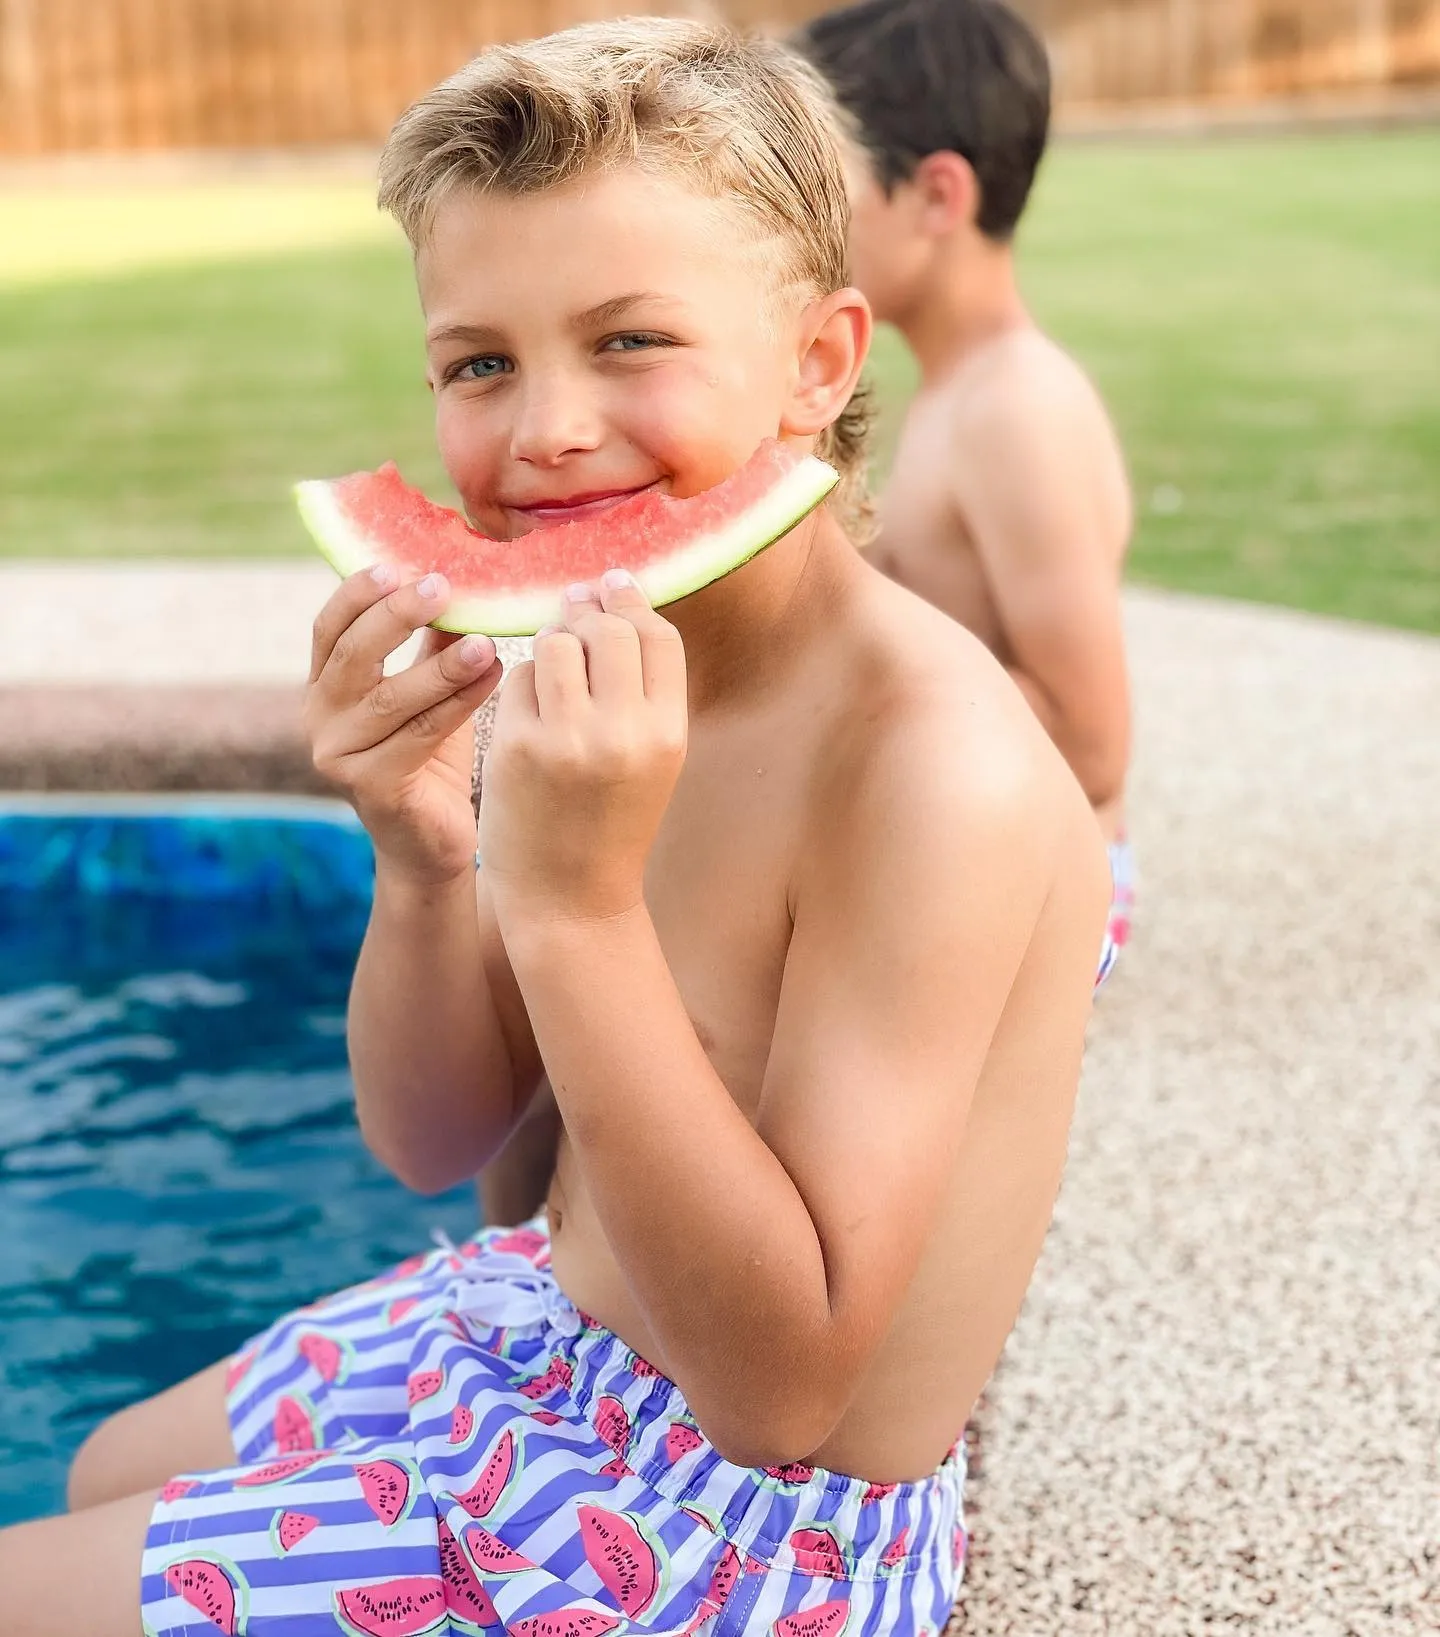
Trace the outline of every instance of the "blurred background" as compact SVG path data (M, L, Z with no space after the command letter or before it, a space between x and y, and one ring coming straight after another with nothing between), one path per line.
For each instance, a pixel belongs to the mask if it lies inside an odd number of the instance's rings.
M589 0L0 0L0 554L11 557L256 557L306 552L287 494L290 480L398 460L411 478L444 492L428 433L415 308L404 249L371 203L373 151L406 101L489 42L623 9ZM1440 0L1021 0L1053 51L1060 133L1021 236L1023 282L1041 320L1093 370L1121 425L1141 502L1136 579L1432 630L1440 628L1440 409L1435 384L1440 338ZM736 0L707 9L780 29L824 8L814 0ZM891 422L911 386L906 358L883 336L873 366Z

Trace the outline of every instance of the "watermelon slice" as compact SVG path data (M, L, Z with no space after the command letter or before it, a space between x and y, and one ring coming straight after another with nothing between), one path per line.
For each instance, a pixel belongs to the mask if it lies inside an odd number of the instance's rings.
M770 439L735 474L710 490L684 499L645 490L596 516L533 531L512 540L495 540L472 529L456 511L436 505L404 482L394 464L336 479L307 481L295 486L300 513L324 556L343 577L380 562L389 562L409 580L438 569L450 583L453 599L436 626L452 632L481 632L494 636L529 636L560 615L564 588L577 581L595 582L610 567L629 569L655 607L688 596L738 567L793 528L823 500L839 480L828 464Z

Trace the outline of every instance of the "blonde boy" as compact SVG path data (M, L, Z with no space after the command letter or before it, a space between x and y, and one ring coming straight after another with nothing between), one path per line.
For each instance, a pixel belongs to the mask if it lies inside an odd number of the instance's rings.
M81 1452L71 1482L77 1514L0 1534L8 1628L25 1637L138 1637L140 1630L316 1637L328 1632L508 1631L514 1637L601 1637L610 1632L918 1633L944 1624L964 1563L960 1432L1023 1299L1059 1181L1109 887L1103 852L1084 795L1000 668L969 635L869 567L823 510L746 567L661 616L621 573L575 589L501 696L477 833L469 799L470 717L498 680L490 642L434 640L409 672L383 679L383 659L444 606L445 584L347 580L317 619L308 718L317 761L349 795L376 843L375 909L355 979L349 1029L360 1125L375 1151L417 1189L449 1187L495 1155L537 1096L553 1096L565 1129L545 1214L523 1229L417 1258L384 1280L283 1319L240 1355L109 1422ZM382 196L413 237L442 455L477 524L514 535L648 487L691 494L726 478L766 437L824 450L852 470L861 450L845 417L870 333L865 301L845 283L846 202L829 107L815 79L784 51L693 24L649 21L588 27L482 57L404 116L383 159Z

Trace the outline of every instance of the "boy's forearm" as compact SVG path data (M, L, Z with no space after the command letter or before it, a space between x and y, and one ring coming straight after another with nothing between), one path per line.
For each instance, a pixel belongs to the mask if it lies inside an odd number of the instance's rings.
M501 1152L486 1167L479 1180L482 1219L487 1227L515 1227L532 1218L545 1202L555 1168L561 1124L556 1104L548 1096L537 1096Z
M501 1026L484 972L473 877L421 889L393 877L381 865L377 874L371 917L358 961L350 999L348 1035L359 1121L370 1149L404 1182L422 1192L439 1191L478 1171L503 1141L511 1123L514 1100L513 1071Z
M1006 669L1052 741L1065 758L1092 804L1098 807L1111 800L1119 793L1124 781L1123 759L1115 755L1109 747L1095 744L1091 738L1077 732L1052 695L1030 674L1013 665Z
M745 1440L768 1436L752 1427L757 1403L783 1428L793 1414L796 1442L807 1452L830 1427L812 1428L824 1397L802 1386L823 1376L830 1315L824 1258L810 1213L783 1167L736 1106L699 1044L644 908L610 921L578 925L539 919L506 942L572 1146L607 1237L664 1356L662 1360L717 1443L729 1437L731 1458L745 1458Z

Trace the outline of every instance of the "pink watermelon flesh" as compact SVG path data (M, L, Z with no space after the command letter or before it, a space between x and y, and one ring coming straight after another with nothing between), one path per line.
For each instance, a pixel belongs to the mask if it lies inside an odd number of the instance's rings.
M276 1448L282 1455L315 1450L317 1445L313 1414L306 1402L287 1396L279 1399L274 1420L274 1435Z
M814 1468L811 1464L797 1462L780 1465L771 1465L763 1468L769 1477L782 1484L800 1486L807 1484L814 1478Z
M465 1529L465 1543L477 1566L484 1574L509 1575L524 1572L536 1567L531 1561L512 1549L480 1525L476 1524Z
M675 1422L670 1427L666 1434L665 1447L667 1460L673 1464L702 1445L704 1441L697 1428L683 1422Z
M484 1628L502 1625L492 1600L443 1517L437 1521L442 1574L448 1607L452 1615L468 1623Z
M198 1480L175 1479L166 1483L160 1493L160 1498L163 1503L171 1504L187 1495L200 1486Z
M283 1553L289 1552L319 1526L319 1520L316 1516L290 1511L284 1511L277 1515L274 1525L275 1539Z
M885 1568L893 1568L903 1563L907 1555L910 1532L908 1525L894 1539L880 1561Z
M660 1583L660 1564L655 1551L629 1517L590 1505L581 1505L578 1510L582 1541L587 1559L624 1614L633 1618L642 1615L656 1597Z
M832 1600L781 1618L773 1624L774 1637L837 1637L847 1622L849 1614L849 1602L845 1600Z
M323 1453L319 1451L295 1456L260 1467L235 1480L235 1487L266 1487L284 1482L310 1467L323 1458Z
M357 1466L356 1472L366 1503L385 1527L391 1527L404 1516L410 1499L411 1479L406 1469L395 1461L383 1459Z
M611 1449L617 1459L623 1463L631 1436L631 1424L623 1403L614 1397L601 1397L596 1407L595 1420L596 1430L601 1440Z
M325 1382L334 1383L342 1371L343 1353L339 1344L331 1338L313 1332L300 1336L296 1349L317 1371Z
M443 1385L444 1377L442 1370L431 1370L414 1373L408 1378L407 1393L408 1405L412 1408L417 1404L435 1395Z
M436 625L450 631L525 636L558 617L565 587L575 581L594 581L609 568L628 568L656 607L687 596L736 568L790 530L827 496L839 477L826 463L769 439L731 478L700 494L679 499L652 490L640 493L591 518L536 530L512 540L494 540L471 528L457 512L437 505L404 482L394 464L340 478L300 483L295 491L301 514L321 551L342 576L385 561L410 580L436 569L448 578L454 596Z
M449 1441L454 1444L464 1444L473 1433L475 1422L473 1413L466 1404L457 1403L452 1410L451 1426Z
M473 1518L482 1518L492 1510L503 1492L513 1472L515 1457L515 1441L513 1432L507 1429L496 1444L478 1481L466 1494L454 1496L456 1500Z
M392 1325L399 1325L419 1304L419 1298L411 1296L397 1299L387 1310L387 1322Z
M573 1383L573 1369L565 1359L555 1356L542 1374L525 1382L518 1388L522 1395L535 1400L541 1399L563 1386L567 1391Z
M502 1235L491 1243L490 1248L493 1252L519 1255L537 1264L546 1258L550 1243L548 1235L531 1228L521 1228Z
M622 1623L616 1617L588 1609L572 1608L548 1612L514 1621L507 1628L511 1637L603 1637Z
M225 1571L215 1563L197 1559L176 1564L165 1570L165 1579L176 1593L229 1637L234 1637L236 1608L235 1588Z
M790 1544L798 1566L802 1572L834 1579L845 1577L846 1565L843 1550L830 1530L810 1527L795 1530L790 1537Z
M405 1578L338 1591L335 1596L338 1615L347 1629L364 1637L414 1637L436 1630L446 1623L448 1608L443 1582L435 1576Z

